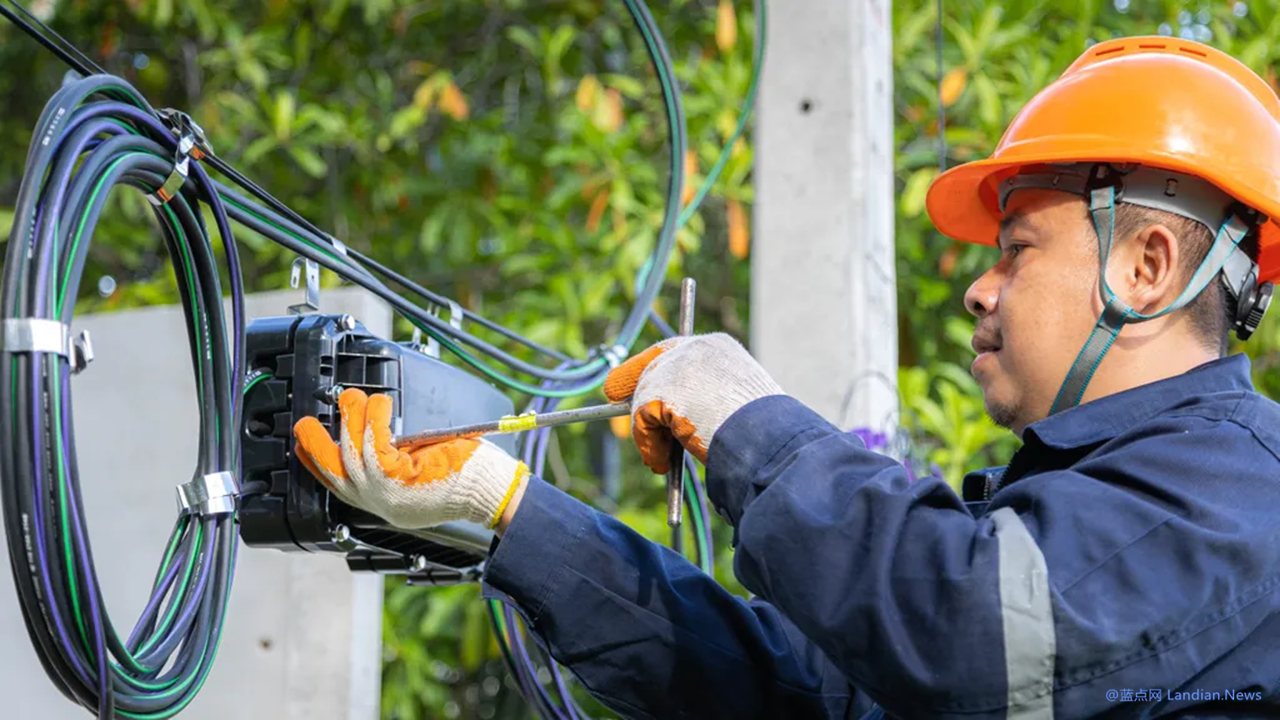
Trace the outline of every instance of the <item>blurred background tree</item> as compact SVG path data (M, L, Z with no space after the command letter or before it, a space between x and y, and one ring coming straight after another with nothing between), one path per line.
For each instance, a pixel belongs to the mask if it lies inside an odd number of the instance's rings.
M106 68L136 84L156 106L187 109L207 131L216 151L307 218L420 283L537 340L577 356L611 336L635 296L634 279L653 247L663 211L667 137L658 87L641 42L621 3L511 0L267 0L127 0L115 3L33 0L29 7ZM923 211L925 190L941 168L987 155L1019 108L1093 42L1122 35L1165 34L1207 42L1238 56L1275 86L1279 13L1265 4L1122 0L1065 2L945 0L940 24L936 1L894 2L894 38L901 429L910 459L957 484L963 469L1004 462L1017 440L990 422L967 369L972 322L960 304L965 287L995 258L992 250L952 243L935 232ZM530 717L506 672L476 587L420 590L388 581L385 617L384 718ZM672 0L652 9L676 64L689 125L688 200L728 140L750 80L755 18L750 3L725 0ZM698 332L724 330L747 342L752 150L748 137L734 146L730 163L680 238L668 281L689 273L699 280ZM619 425L559 429L546 479L665 543L662 481L646 472ZM96 234L77 313L177 301L172 272L141 195L116 192ZM6 239L24 156L39 111L60 82L64 68L14 28L0 23L0 95L10 109L0 119L0 241ZM291 255L247 230L238 229L249 291L285 288ZM1280 398L1280 326L1269 318L1248 346L1261 390ZM725 528L717 524L717 578L736 592ZM673 283L655 306L666 317L674 311ZM574 688L593 717L609 714Z

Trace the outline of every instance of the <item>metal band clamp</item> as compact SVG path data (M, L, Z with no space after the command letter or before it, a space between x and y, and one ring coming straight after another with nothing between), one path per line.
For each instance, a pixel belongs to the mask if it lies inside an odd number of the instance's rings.
M70 331L68 326L56 320L34 318L4 319L3 352L10 354L27 353L52 353L71 358Z
M90 334L86 330L73 338L67 325L55 320L35 318L6 319L3 323L3 341L0 345L0 352L11 354L30 353L46 353L55 354L68 359L73 373L79 373L95 359Z
M190 153L192 157L198 160L215 154L202 127L191 118L187 113L167 108L158 110L157 113L165 123L172 134L176 137L181 138L189 136L194 140L195 148Z
M236 508L236 497L239 492L238 483L232 473L224 471L203 476L176 488L179 515L195 515L204 516L234 513Z
M165 204L177 194L185 183L189 174L189 164L192 158L204 157L196 145L196 141L192 135L185 135L180 138L177 151L175 155L173 169L161 187L153 193L146 196L149 201L157 207Z

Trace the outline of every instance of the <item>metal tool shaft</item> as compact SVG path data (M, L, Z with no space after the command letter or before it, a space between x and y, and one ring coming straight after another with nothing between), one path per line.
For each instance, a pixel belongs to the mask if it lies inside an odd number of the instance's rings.
M682 446L677 442L673 442L669 471L667 475L668 507L668 525L674 529L682 523L685 452ZM681 291L680 314L678 331L681 336L689 336L693 334L694 318L694 307L696 295L696 282L691 278L685 278L682 283Z
M631 407L628 403L615 403L523 416L512 416L496 420L462 426L429 430L394 438L392 442L395 447L402 447L439 442L460 438L519 432L532 429L599 420L628 415Z

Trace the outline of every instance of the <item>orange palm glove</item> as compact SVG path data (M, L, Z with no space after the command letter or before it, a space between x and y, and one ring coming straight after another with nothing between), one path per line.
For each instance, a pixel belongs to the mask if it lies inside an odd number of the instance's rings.
M391 420L393 405L391 398L381 393L369 397L358 389L346 389L339 398L340 444L335 444L324 427L315 417L305 417L295 424L296 451L300 461L343 502L377 515L395 526L407 529L427 527L465 519L493 529L529 468L486 439L461 439L419 447L409 451L392 446Z
M611 402L631 401L633 438L646 465L655 473L662 474L669 470L672 437L704 464L715 433L732 414L754 400L784 392L737 340L724 333L715 334L672 338L658 343L613 369L606 379L603 390Z

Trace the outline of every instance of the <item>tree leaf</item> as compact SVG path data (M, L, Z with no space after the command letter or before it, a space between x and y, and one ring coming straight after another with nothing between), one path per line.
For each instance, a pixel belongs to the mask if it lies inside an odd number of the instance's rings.
M241 158L241 162L247 165L251 165L255 163L263 156L278 146L279 143L274 136L264 136L256 139L247 147Z
M438 104L441 111L456 121L468 119L470 113L468 101L454 82L450 81L443 86Z
M974 79L974 88L979 100L979 117L982 123L989 127L996 127L1002 123L1002 104L997 90L992 80L986 74L977 74Z
M579 82L575 95L575 104L582 112L587 113L592 110L602 89L600 82L594 75L586 75Z
M558 67L562 58L570 45L574 40L577 34L576 28L572 25L565 24L560 26L556 29L547 43L546 56L550 60Z
M736 44L737 38L737 20L735 11L731 0L720 0L717 10L716 29L716 44L720 51L727 54L732 51Z
M425 121L425 112L414 104L398 110L392 117L388 129L389 135L395 139L402 139L422 126Z
M328 167L324 160L315 152L309 148L303 147L295 144L288 146L288 151L291 156L308 175L317 178L323 177L327 171Z
M514 43L522 47L536 57L540 54L538 49L539 43L535 36L527 28L517 25L510 25L507 30L507 37Z
M938 174L938 169L934 167L927 167L916 170L911 174L901 195L900 206L901 211L906 218L913 218L919 216L924 209L927 193L931 183Z
M239 75L256 89L260 89L265 88L268 83L269 79L268 73L265 66L256 59L249 57L242 57L237 64L237 71Z
M737 259L742 260L746 258L749 252L750 236L750 230L745 211L737 200L729 200L726 204L726 219L728 227L728 245L731 255Z
M295 98L289 90L281 89L276 92L273 116L273 123L276 136L281 143L286 143L291 136L295 113Z
M967 70L963 67L957 67L947 72L940 85L940 95L942 103L946 108L953 105L959 98L966 86L967 78Z

